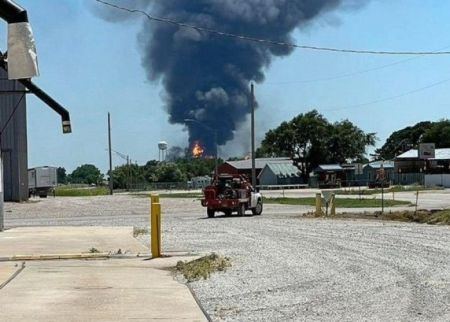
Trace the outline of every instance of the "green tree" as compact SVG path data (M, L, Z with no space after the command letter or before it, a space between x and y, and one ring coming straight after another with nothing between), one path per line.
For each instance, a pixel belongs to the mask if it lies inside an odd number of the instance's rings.
M181 182L186 181L186 177L185 175L180 169L176 163L168 162L163 162L159 163L156 169L155 174L159 182Z
M389 136L383 146L375 151L378 154L385 159L391 159L400 154L412 148L418 148L419 143L435 143L436 148L446 148L450 147L450 120L446 119L443 119L436 122L425 121L417 123L413 126L409 126L394 132Z
M103 176L98 168L91 164L85 164L78 167L71 173L71 177L72 183L99 184L103 181Z
M301 172L304 180L307 180L310 172L314 170L318 165L325 163L341 163L354 160L361 160L366 152L366 146L373 146L377 139L374 133L365 133L360 129L347 120L332 124L324 117L315 110L295 116L291 121L282 123L276 128L267 132L265 137L256 153L258 157L264 156L269 157L290 157Z
M116 166L113 171L113 188L116 189L128 189L130 184L130 168L129 166L125 164L125 165Z
M327 144L327 151L329 151L328 160L331 163L344 163L350 160L358 162L362 162L365 158L366 146L374 146L377 140L378 140L375 133L366 133L352 123L348 120L342 120L344 121L336 122L330 126L330 137Z
M185 177L190 178L194 177L201 176L211 175L215 170L215 158L204 158L200 157L198 158L186 157L175 160L175 162L183 173L185 174ZM219 158L217 164L220 165L223 161Z
M134 164L130 164L130 172L131 178L130 176L131 189L135 189L146 183L145 172L145 168L144 166L140 166L136 163Z
M66 184L67 183L67 179L66 170L64 167L58 167L57 170L57 182L62 184Z
M425 132L431 125L431 122L428 121L424 122L420 122L413 126L409 126L402 129L394 132L388 137L386 141L381 148L375 150L375 153L385 160L389 160L395 157L395 155L401 154L409 149L417 146L421 137Z
M433 122L429 128L424 132L421 138L421 143L435 143L435 148L450 148L450 120L446 119L443 119L437 122Z
M156 160L149 160L143 168L143 173L144 179L148 182L150 182L155 181L156 177L156 170L160 162Z

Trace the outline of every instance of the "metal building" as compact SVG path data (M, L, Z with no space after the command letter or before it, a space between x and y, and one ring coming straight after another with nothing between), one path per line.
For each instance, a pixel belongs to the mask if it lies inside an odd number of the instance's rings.
M27 136L25 87L17 81L9 81L7 77L7 73L0 67L0 116L1 146L4 170L4 201L14 201L19 202L28 200L28 184L27 169L28 165L27 154Z

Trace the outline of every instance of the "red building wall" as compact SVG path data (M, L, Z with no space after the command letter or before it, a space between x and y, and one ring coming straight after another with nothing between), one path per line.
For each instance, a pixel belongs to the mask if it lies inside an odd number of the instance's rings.
M229 164L228 163L224 163L218 167L218 173L220 174L224 173L235 174L239 174L239 171L235 168Z
M252 172L252 168L246 169L237 169L231 165L227 163L224 163L218 167L218 173L221 174L225 173L232 174L237 174L246 175L249 180L251 181ZM256 175L256 179L257 178L262 169L255 168ZM258 179L257 180L256 180L258 185L259 184Z

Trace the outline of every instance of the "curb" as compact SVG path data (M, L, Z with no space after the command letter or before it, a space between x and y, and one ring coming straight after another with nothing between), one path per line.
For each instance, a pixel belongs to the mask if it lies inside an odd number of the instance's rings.
M79 253L77 254L52 254L30 255L16 255L9 257L0 257L0 262L19 261L49 260L59 260L82 259L120 259L143 258L147 258L152 256L148 254L142 254L132 255L122 254L100 253Z
M91 260L100 259L129 259L141 258L145 260L159 259L157 258L153 258L151 254L147 253L129 254L120 254L108 252L102 252L100 253L90 253L56 254L43 254L39 255L25 254L14 255L9 257L0 257L0 262L21 261L49 260L60 260L83 259L93 259ZM181 252L173 252L175 253L163 254L158 258L180 257L191 256L195 256L196 254L187 253Z

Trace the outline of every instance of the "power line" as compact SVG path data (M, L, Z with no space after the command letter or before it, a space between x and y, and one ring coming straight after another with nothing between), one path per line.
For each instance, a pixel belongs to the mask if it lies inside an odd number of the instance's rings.
M426 90L433 87L440 85L449 81L450 81L450 78L447 78L438 82L428 85L424 87L413 90L408 92L393 96L377 100L370 102L354 105L343 107L337 108L323 109L323 111L333 111L340 110L349 109L367 106L370 105L383 102L400 98L409 95Z
M362 74L378 70L404 63L410 61L425 57L427 55L419 55L417 56L398 61L392 63L379 66L368 69L358 71L339 75L320 78L305 80L290 81L278 82L265 82L265 84L270 85L285 85L303 83L308 83L324 81L332 80ZM434 51L436 52L449 48L450 46L445 46Z
M274 82L265 82L265 84L270 85L283 85L303 83L310 83L338 79L353 76L370 72L383 69L389 67L403 63L420 58L426 56L424 55L421 55L407 59L384 65L364 70L333 76L320 78L294 81Z
M380 66L369 69L357 71L355 72L349 73L333 76L320 78L305 80L292 81L274 82L265 82L265 84L270 85L286 85L290 84L309 83L338 79L347 77L366 73L382 69L396 65L423 57L425 55L421 55L407 59L399 61L393 63Z
M299 45L271 40L258 38L236 34L229 33L207 28L187 24L164 18L153 16L142 10L136 9L132 9L109 3L102 0L94 0L97 2L114 8L132 13L139 13L147 17L149 20L161 22L175 25L179 27L187 28L218 35L221 36L262 43L286 47L322 51L359 54L395 55L449 55L450 51L428 52L390 51L380 51L362 50L344 49L301 45Z

